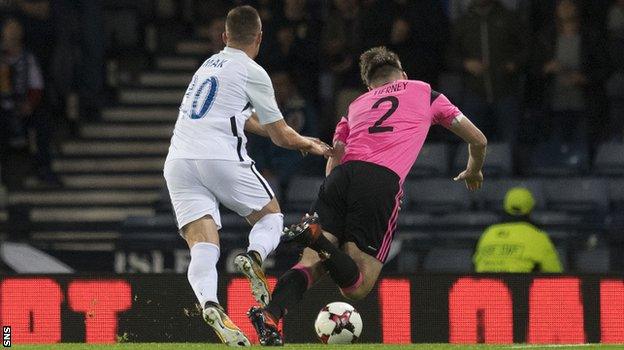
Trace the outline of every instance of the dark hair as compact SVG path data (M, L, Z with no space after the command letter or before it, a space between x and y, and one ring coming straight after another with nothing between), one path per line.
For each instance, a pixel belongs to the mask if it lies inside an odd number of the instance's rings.
M226 20L226 29L229 39L237 43L248 45L253 43L261 29L261 19L256 9L250 6L247 5L243 6L239 6L234 8L228 12Z
M360 57L360 67L361 77L365 85L370 86L373 82L386 77L398 71L399 72L403 71L401 63L398 55L384 47L381 46L372 48L364 52Z

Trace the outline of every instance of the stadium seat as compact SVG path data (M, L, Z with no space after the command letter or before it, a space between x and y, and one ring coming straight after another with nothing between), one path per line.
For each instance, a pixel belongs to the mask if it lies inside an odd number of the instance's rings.
M569 179L552 179L544 182L544 191L546 198L547 208L551 210L560 210L574 212L583 212L602 213L606 211L608 207L608 193L607 184L604 180L598 179Z
M599 146L595 157L594 168L595 173L603 175L624 175L624 143L607 143Z
M434 248L429 251L425 258L424 267L425 271L434 272L465 273L473 271L472 255L473 251L470 249L435 248Z
M571 144L543 143L536 148L531 159L531 164L527 173L534 175L558 176L577 175L586 173L589 168L589 153L587 147L581 143Z
M397 268L399 273L416 273L419 269L419 257L418 253L410 250L405 250L400 252L398 256L398 266Z
M486 160L483 169L484 173L488 176L500 177L501 176L507 176L511 175L513 171L511 146L506 143L494 143L489 145L488 143ZM464 145L458 147L453 164L453 169L457 172L461 171L465 169L468 156L468 147Z
M287 205L289 209L300 212L303 211L308 211L319 193L319 189L324 179L320 177L294 177L290 183L287 193Z
M477 193L479 203L482 208L500 212L503 210L503 202L505 195L509 189L516 187L524 187L531 191L535 199L535 209L540 210L545 208L545 201L542 184L538 179L494 179L491 181L486 180L486 181L481 189Z
M624 211L624 178L614 178L608 180L609 184L609 200L613 209L617 211Z
M566 249L563 247L556 247L557 252L564 271L565 272L569 271L568 256L567 249Z
M575 272L592 273L605 273L609 272L610 268L610 252L608 248L597 248L599 249L585 250L581 251L576 254L575 261Z
M446 213L451 211L466 210L471 207L471 198L463 183L454 182L449 178L439 179L414 181L410 181L405 184L405 194L404 205L413 210L424 212L437 212Z
M409 175L411 177L436 176L444 176L449 174L449 159L448 155L449 151L449 145L442 143L437 143L435 144L425 144L420 153L415 164L411 169Z

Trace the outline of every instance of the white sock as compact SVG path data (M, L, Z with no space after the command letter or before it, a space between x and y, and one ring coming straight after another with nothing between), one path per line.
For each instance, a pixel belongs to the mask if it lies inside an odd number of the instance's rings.
M217 287L218 277L216 267L220 254L220 249L217 245L210 243L197 243L190 249L191 259L187 275L189 282L202 308L204 307L207 301L218 303L217 294Z
M253 250L260 254L262 261L264 261L268 255L276 249L279 244L283 228L283 214L279 213L274 213L272 214L267 214L256 223L252 228L249 237L249 243L248 252Z

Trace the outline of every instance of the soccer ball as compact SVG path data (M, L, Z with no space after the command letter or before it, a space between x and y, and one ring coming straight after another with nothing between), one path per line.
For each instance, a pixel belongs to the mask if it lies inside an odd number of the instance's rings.
M330 344L347 344L355 342L359 338L363 326L361 317L357 310L348 303L340 302L334 302L325 306L319 313L315 322L315 329L319 338L323 343Z

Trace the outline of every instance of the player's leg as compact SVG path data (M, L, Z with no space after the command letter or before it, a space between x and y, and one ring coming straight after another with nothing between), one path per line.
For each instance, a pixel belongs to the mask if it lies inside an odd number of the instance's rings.
M278 327L279 321L287 312L288 309L294 306L301 301L305 292L319 279L326 273L316 252L306 247L303 252L300 261L280 277L273 292L271 300L267 306L263 308L253 307L248 311L248 316L258 335L262 345L279 345L283 343Z
M267 280L261 267L262 263L266 258L278 245L283 226L283 217L278 203L268 183L259 173L253 164L241 162L204 161L208 164L219 163L218 167L211 167L210 172L205 175L211 180L206 182L222 204L244 217L252 226L249 236L249 242L248 251L236 257L234 262L238 270L244 274L250 281L252 293L255 299L263 306L267 304L270 298L270 293ZM225 182L229 186L222 186Z
M217 292L218 276L216 267L220 254L218 231L220 227L220 218L218 208L218 203L214 195L204 187L196 176L197 170L194 161L176 160L168 162L165 167L165 177L181 235L186 241L189 247L191 256L187 276L190 284L203 310L203 316L206 322L212 327L223 342L229 345L249 345L248 339L231 321L218 303Z
M319 191L318 198L311 211L319 215L306 216L301 223L285 230L282 238L284 242L294 241L304 245L317 252L321 259L323 266L327 271L334 282L341 288L348 288L357 282L360 277L360 270L352 258L327 237L334 237L343 242L345 232L346 218L348 217L350 189L352 178L352 164L348 163L338 167L326 178Z
M356 263L361 273L361 279L349 288L341 288L341 293L347 298L353 300L360 300L366 297L374 287L383 267L383 263L374 257L360 250L354 242L348 242L344 244L343 249Z

